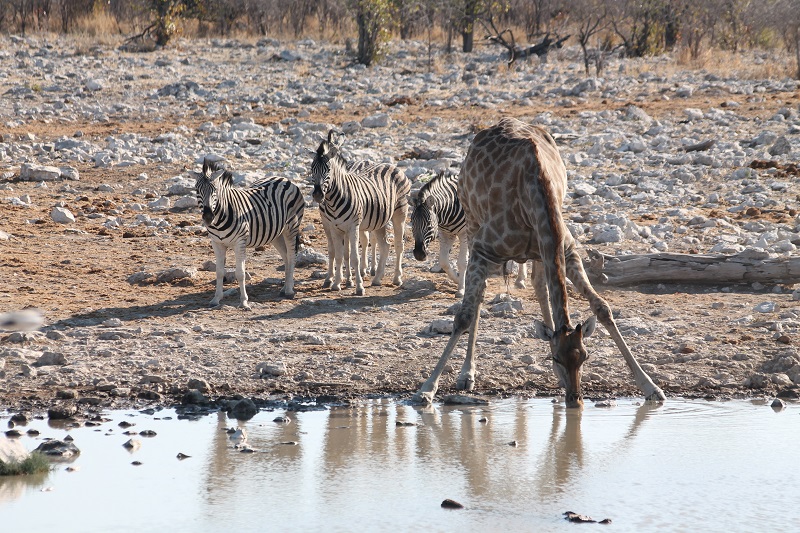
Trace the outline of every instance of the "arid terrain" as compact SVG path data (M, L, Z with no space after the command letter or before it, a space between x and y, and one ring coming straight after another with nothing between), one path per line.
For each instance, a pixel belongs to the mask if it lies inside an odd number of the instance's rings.
M95 73L77 71L37 81L37 56L18 53L42 48L42 44L3 40L4 57L19 63L0 83L0 174L0 232L0 312L34 308L42 312L45 324L33 333L6 332L0 339L0 410L41 409L66 404L112 408L199 401L187 391L197 388L210 400L240 396L262 399L292 397L348 398L387 394L409 397L429 374L448 337L430 332L430 324L450 317L456 287L443 274L430 272L435 260L414 261L410 228L406 229L404 286L367 286L365 297L322 290L323 264L299 265L295 272L296 298L278 297L284 271L274 248L248 251L250 311L238 309L238 294L226 296L221 307L209 308L215 275L203 265L214 258L196 207L176 207L174 195L171 203L149 206L166 194L172 179L197 169L205 153L222 153L236 170L280 174L281 164L308 197L303 234L304 247L326 254L327 244L304 172L325 129L391 111L391 124L375 138L358 129L347 138L355 146L377 150L396 162L417 156L411 132L426 132L425 145L463 155L474 132L506 115L533 121L545 114L554 124L581 127L587 116L608 112L606 131L616 128L614 117L633 104L655 122L679 125L686 109L734 109L743 125L707 130L707 137L731 143L755 137L782 108L793 110L781 129L798 123L799 90L728 93L702 88L702 75L690 95L667 98L657 86L613 97L596 90L574 98L532 94L525 105L514 103L432 105L430 98L447 99L446 87L433 84L427 95L378 92L372 104L345 91L332 104L282 105L263 98L256 106L225 99L152 99L153 92L175 80L191 77L210 86L222 81L196 61L208 48L158 52L158 58L171 56L162 78L139 73L139 63L152 63L156 57L101 49L84 62ZM620 288L597 287L616 312L615 317L635 356L668 396L791 396L800 379L800 305L791 282L768 284L657 284ZM540 313L531 288L515 289L512 278L491 280L480 326L477 395L557 395L561 392L549 364L547 344L532 337L532 321ZM730 203L703 200L689 207L681 199L648 209L618 207L639 230L669 221L676 229L663 239L675 253L709 253L715 235L730 227L787 233L786 241L798 244L798 175L769 176L790 183L783 188L765 187L765 208L729 212ZM586 344L593 357L585 367L584 390L589 399L640 395L612 340L601 328ZM317 60L271 61L252 52L252 62L227 75L247 85L247 65L287 91L304 83ZM725 196L727 159L706 166L681 188ZM610 255L655 251L640 233L622 242L602 242L580 235L582 245ZM19 180L22 163L73 167L80 179ZM248 155L246 138L215 136L213 127L244 122L265 128L250 146L263 151ZM111 154L109 163L94 154L59 156L53 145L67 138L93 143ZM579 165L589 151L570 134L562 142L568 169L588 175ZM650 161L630 162L631 152L620 151L606 169L624 176L631 170L648 170ZM571 192L564 205L569 220L588 223L592 207ZM47 83L82 83L106 73L102 91L47 90ZM440 395L450 393L463 357L462 345L443 378ZM208 61L236 63L236 47L212 47ZM114 146L149 144L140 157L113 156ZM176 134L184 140L168 157L155 152ZM705 139L699 129L662 133L677 139ZM571 312L585 319L589 305L572 293ZM496 74L496 83L505 91L520 82L516 76ZM68 208L75 222L54 222L53 207ZM340 78L348 65L339 57L326 67ZM647 176L657 182L670 176L666 162ZM352 78L381 77L394 66L377 72L356 70ZM83 64L79 56L65 54L46 61ZM798 153L798 134L789 131L789 158ZM286 152L267 153L265 145L276 137ZM317 125L293 137L290 129L299 122ZM494 297L506 293L521 304L521 311ZM723 225L688 223L699 216L706 220L726 219ZM13 88L36 84L46 90L14 93ZM557 57L546 66L549 72L570 63ZM767 151L741 157L741 168ZM679 83L666 75L662 87L674 87ZM186 276L170 276L171 269L184 269ZM358 91L369 91L368 83L355 82ZM493 68L490 57L478 69ZM684 194L669 188L660 195ZM394 272L394 251L387 272Z

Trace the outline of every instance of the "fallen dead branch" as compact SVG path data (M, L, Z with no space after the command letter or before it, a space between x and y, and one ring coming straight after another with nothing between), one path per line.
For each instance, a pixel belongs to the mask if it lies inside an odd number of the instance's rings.
M788 284L800 282L800 257L778 258L770 258L768 253L750 250L734 255L715 254L711 255L667 253L624 255L626 256L609 256L593 250L588 250L589 258L585 265L589 276L603 284L618 286L646 283L688 283L711 284L751 283L755 282Z

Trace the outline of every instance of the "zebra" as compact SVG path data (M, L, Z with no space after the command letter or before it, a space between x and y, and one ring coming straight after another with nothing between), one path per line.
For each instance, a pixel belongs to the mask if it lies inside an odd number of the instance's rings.
M413 254L418 261L426 261L430 244L440 235L440 247L438 264L451 280L457 284L456 298L463 297L465 285L464 273L467 265L469 250L465 215L457 193L459 180L458 176L441 172L424 185L412 199L411 227L415 243ZM527 269L525 263L521 263L515 285L519 288L525 288ZM459 242L459 254L457 260L457 271L453 270L449 257L457 238Z
M322 215L321 220L328 245L328 270L322 287L327 288L331 287L334 276L336 259L333 252L332 235L329 225L329 219ZM367 275L367 252L370 247L370 237L368 232L359 229L359 241L361 250L360 261L362 278ZM344 242L343 240L344 254L343 262L345 286L352 287L351 271L349 261L349 247L344 247ZM360 161L347 164L347 170L351 172L358 172L375 164L368 161ZM376 272L376 249L377 247L373 241L371 248L370 263L371 268L369 269L370 275L374 276Z
M288 298L294 297L294 270L296 254L300 244L300 226L304 211L305 204L301 190L286 178L269 178L247 188L235 188L232 184L232 174L217 163L205 158L202 173L193 173L196 178L195 186L198 204L202 210L202 220L208 231L216 260L216 290L210 305L217 306L223 297L223 282L227 249L234 248L236 264L236 276L239 286L241 308L250 309L245 286L245 249L271 244L279 251L285 266L285 282L280 294Z
M331 284L331 290L340 290L342 277L341 268L348 249L350 266L354 272L356 295L364 295L363 279L358 248L360 235L368 232L375 236L375 243L380 249L380 259L372 281L373 286L380 286L388 258L389 246L386 236L387 226L391 221L394 229L395 263L394 285L402 285L402 264L404 225L407 213L410 182L401 169L389 164L356 164L353 170L348 170L346 161L340 154L340 149L345 136L331 129L326 139L321 142L311 164L311 176L314 186L312 198L319 203L330 251L332 247L334 260L328 263L334 265L334 278Z

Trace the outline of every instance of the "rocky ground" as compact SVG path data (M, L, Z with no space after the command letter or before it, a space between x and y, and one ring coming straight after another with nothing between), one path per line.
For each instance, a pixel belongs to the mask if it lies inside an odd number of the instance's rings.
M103 46L90 48L60 39L3 37L0 41L0 276L0 310L41 309L45 324L35 332L6 332L0 343L0 407L12 410L97 406L114 408L245 396L266 399L298 396L344 398L383 394L410 395L427 376L445 344L456 286L412 257L410 231L406 232L405 285L369 287L365 297L355 297L351 288L335 294L320 288L326 242L306 179L312 151L331 126L346 132L345 150L351 158L397 162L418 186L435 171L457 171L474 132L506 115L542 125L557 136L571 178L565 209L571 231L584 246L611 255L654 252L733 253L755 248L777 258L794 256L800 241L798 162L800 158L800 92L797 80L742 77L741 73L680 70L670 59L612 60L604 78L585 78L574 50L553 53L546 64L534 60L509 71L497 50L429 59L425 43L397 44L384 65L368 69L352 64L339 45L309 41L181 41L173 49L141 54ZM772 284L712 285L662 284L603 290L635 355L668 395L753 396L781 394L791 398L800 380L800 293L785 279ZM278 297L283 273L276 250L249 251L251 312L239 309L235 293L216 308L207 307L213 293L212 252L197 212L189 169L197 170L205 154L224 156L242 184L273 174L290 178L308 194L302 260L296 271L296 299ZM491 279L480 331L477 394L558 395L544 342L532 338L532 320L539 314L531 289L514 289L513 280ZM589 399L639 394L611 339L601 327L587 345L592 357L583 380ZM462 347L443 378L441 393L450 391L464 355ZM589 306L576 296L571 311L585 318ZM756 53L746 59L755 66L774 60ZM713 139L710 149L694 151L685 148Z

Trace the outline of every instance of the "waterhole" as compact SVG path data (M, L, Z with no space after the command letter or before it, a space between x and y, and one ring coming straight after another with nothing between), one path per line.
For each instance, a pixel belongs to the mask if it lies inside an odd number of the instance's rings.
M571 531L575 528L607 528L614 531L783 531L797 523L800 476L795 459L800 448L800 406L794 403L779 411L763 401L670 400L659 406L621 399L610 409L588 404L583 411L569 410L546 399L493 401L488 406L419 408L385 399L309 412L262 411L247 422L231 419L221 412L186 421L167 408L150 414L134 411L105 412L98 426L65 427L37 419L17 428L23 435L19 439L29 451L47 438L64 439L68 434L82 453L72 462L57 464L45 475L0 478L0 519L4 530L33 532L254 531L394 532L401 531ZM567 510L609 524L572 524L564 518ZM461 510L441 507L445 498L462 504ZM122 446L131 438L141 443L134 449Z

